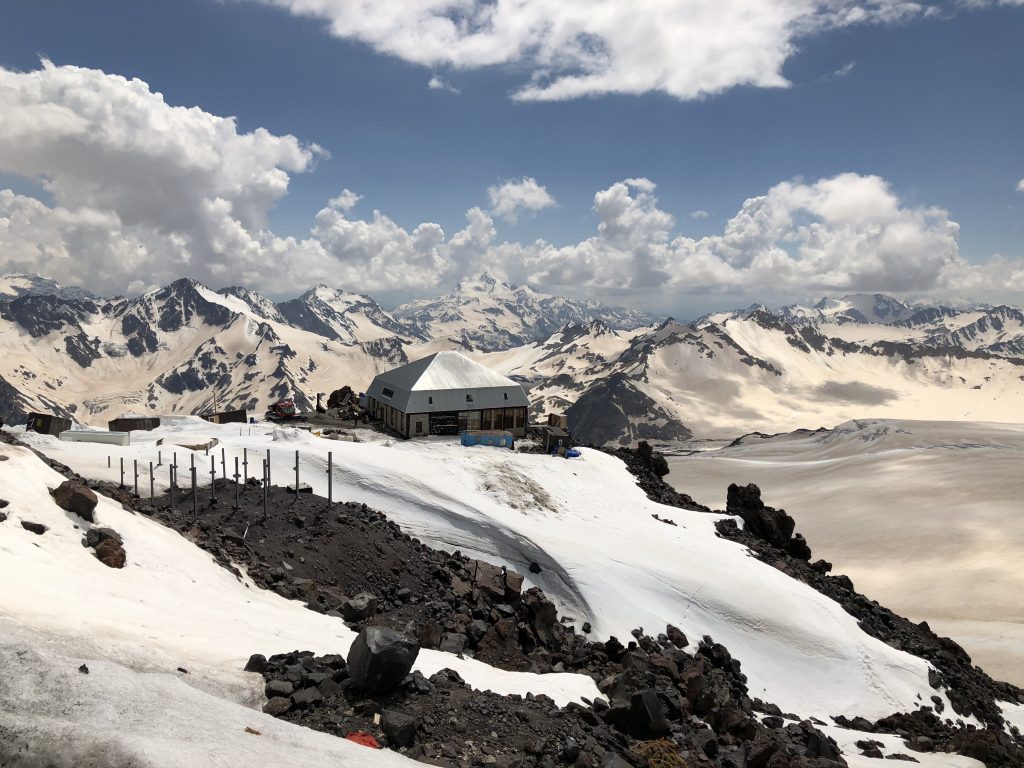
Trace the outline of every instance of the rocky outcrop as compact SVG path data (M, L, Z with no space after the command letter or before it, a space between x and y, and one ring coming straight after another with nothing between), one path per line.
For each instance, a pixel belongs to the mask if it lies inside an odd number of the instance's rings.
M414 639L386 627L371 626L363 629L352 644L347 659L349 673L354 685L370 694L386 693L396 689L411 670L419 652L419 647Z
M795 520L783 510L766 506L762 501L760 488L752 483L743 487L731 483L727 493L727 512L742 518L745 530L774 547L781 549L798 559L809 560L812 552L801 534L795 534Z
M51 492L54 500L58 506L90 523L94 522L94 511L98 502L96 494L82 483L66 480Z

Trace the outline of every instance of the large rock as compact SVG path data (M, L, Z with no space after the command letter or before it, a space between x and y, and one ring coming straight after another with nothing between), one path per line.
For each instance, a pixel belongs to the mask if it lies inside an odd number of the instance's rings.
M768 507L761 501L761 492L758 486L753 484L742 486L731 484L728 489L727 500L727 512L740 516L749 532L776 547L785 550L792 540L796 522L784 510ZM806 548L806 556L801 559L808 559L811 551ZM801 557L804 553L802 549L797 548Z
M373 616L377 610L378 601L375 595L364 592L356 595L356 596L341 603L340 610L345 620L351 622L364 620Z
M94 522L94 511L98 502L97 497L93 491L83 484L68 480L64 480L52 493L55 502L63 509L76 515L89 522Z
M97 548L101 543L107 540L113 540L119 545L123 545L123 541L121 537L117 532L110 528L102 527L95 527L89 529L86 533L86 545L93 548Z
M48 530L47 526L40 523L22 520L21 525L24 529L38 535L42 535Z
M371 626L363 629L351 646L347 659L350 677L356 687L372 693L383 693L396 689L411 670L419 651L419 646L412 638L386 627Z
M382 726L390 746L394 748L408 747L412 745L415 739L417 727L417 722L415 718L395 710L387 710L383 713Z
M102 563L108 567L118 569L123 568L126 563L126 553L122 545L115 540L109 538L102 541L95 549L96 556Z

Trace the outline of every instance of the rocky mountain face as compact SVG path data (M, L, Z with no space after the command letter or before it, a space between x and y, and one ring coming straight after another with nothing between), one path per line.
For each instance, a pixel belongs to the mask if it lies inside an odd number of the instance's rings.
M30 275L0 277L0 417L16 420L35 408L99 424L123 412L184 413L243 407L261 414L269 403L291 396L303 410L311 408L317 396L347 385L360 392L376 373L442 349L459 349L526 386L536 414L569 412L574 438L585 443L678 442L689 438L814 428L863 417L1006 420L1024 412L1024 310L1008 306L965 308L912 306L883 295L851 296L773 310L760 305L708 315L688 324L671 319L652 326L642 313L540 294L531 288L509 286L485 274L437 300L412 302L389 313L369 297L320 285L292 300L277 303L242 286L215 291L186 278L138 297L102 299Z
M416 329L425 337L450 339L470 350L493 351L544 340L568 324L585 326L598 319L610 327L629 330L655 323L657 318L635 310L604 306L593 300L584 302L540 293L527 286L513 286L500 281L486 272L475 279L462 281L452 293L434 300L421 300L402 305L395 310L394 316Z
M302 410L312 408L318 392L329 392L347 384L359 392L379 372L428 353L420 348L436 341L422 320L400 320L369 297L320 285L294 299L276 303L257 292L237 285L215 292L193 280L183 279L138 297L99 299L79 289L64 289L52 280L29 275L0 277L0 418L15 422L32 409L42 409L90 423L101 423L127 410L160 413L192 413L243 407L261 414L268 403L290 396ZM493 284L493 293L517 292L521 298L507 307L510 331L501 333L498 321L492 320L486 348L500 348L548 337L537 328L559 327L555 317L573 317L592 324L632 317L628 311L610 310L607 320L596 303L583 304ZM449 340L440 338L442 348L474 346L477 313L493 316L497 309L468 299L461 321L465 326Z

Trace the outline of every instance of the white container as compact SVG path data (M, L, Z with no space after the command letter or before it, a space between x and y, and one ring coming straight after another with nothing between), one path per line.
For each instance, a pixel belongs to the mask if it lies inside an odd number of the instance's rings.
M61 441L99 443L124 446L130 445L130 433L126 432L111 432L80 430L68 430L60 433L59 438Z

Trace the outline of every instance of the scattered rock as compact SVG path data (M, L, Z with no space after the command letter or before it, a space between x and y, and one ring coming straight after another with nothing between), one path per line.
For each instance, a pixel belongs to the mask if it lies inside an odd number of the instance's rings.
M43 535L49 528L43 524L22 520L20 525L25 529L37 535Z
M64 480L52 493L55 503L63 509L77 515L90 523L94 522L94 511L98 502L96 494L85 485L71 480Z
M376 613L378 604L377 597L370 593L364 592L341 603L340 610L345 620L353 622L362 621L371 617Z
M270 698L263 708L264 712L275 717L279 717L285 714L291 709L292 704L290 696L277 696Z
M88 674L91 672L90 671L88 667L84 662L78 669L79 672L83 674Z

